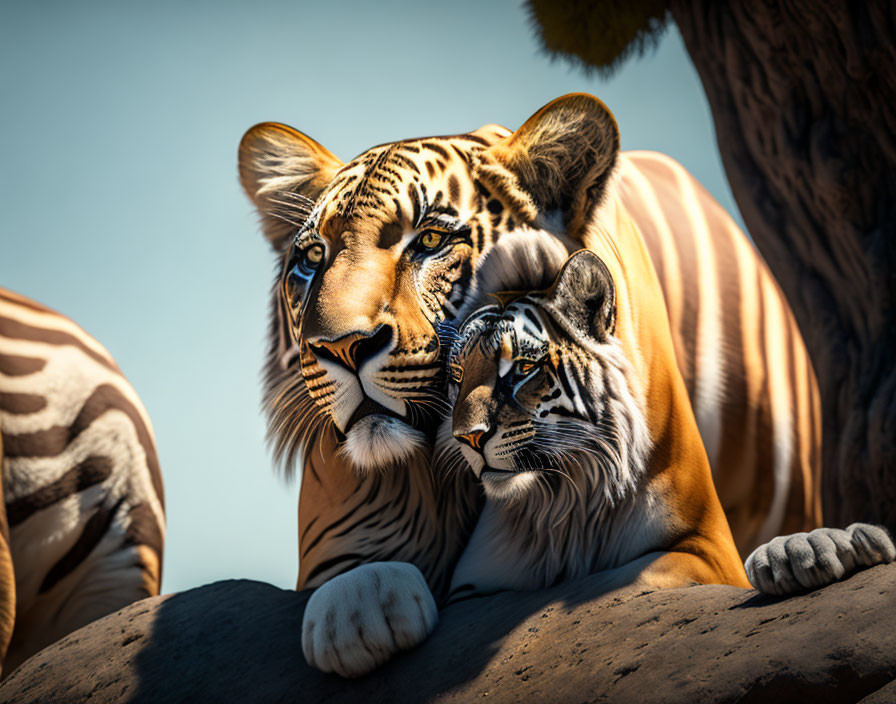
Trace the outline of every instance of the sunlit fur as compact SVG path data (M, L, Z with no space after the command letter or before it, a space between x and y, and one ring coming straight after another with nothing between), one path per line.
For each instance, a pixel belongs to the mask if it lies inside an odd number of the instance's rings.
M490 543L496 551L516 556L508 586L523 583L528 589L587 574L628 561L646 543L638 537L658 517L649 515L641 484L649 439L643 412L628 386L637 384L611 330L598 330L596 335L557 304L556 296L575 296L585 300L591 293L573 270L565 271L571 286L523 295L504 307L495 304L479 310L462 326L449 364L463 371L463 379L449 390L455 410L439 434L441 448L438 456L445 471L462 471L464 462L481 478L487 497L495 503L490 531L501 538ZM531 233L516 256L544 263L542 267L528 270L532 278L520 277L519 268L503 283L500 272L484 272L496 290L542 288L559 273L551 236ZM478 453L452 437L472 429L486 430L486 438ZM514 363L540 359L542 364L526 378L516 378ZM474 398L484 389L487 397Z
M425 452L428 445L426 435L392 418L381 416L368 416L358 422L348 434L340 450L353 464L363 470L371 470L388 466L392 463L405 461L416 452Z
M619 339L645 392L650 431L665 444L678 486L688 487L688 500L673 499L692 528L699 520L686 512L713 501L701 436L704 432L726 510L746 551L755 546L756 537L782 525L809 526L816 516L817 394L799 334L766 268L732 221L681 166L657 153L618 153L619 135L610 112L596 98L579 94L557 99L537 112L516 132L490 126L461 136L403 140L374 147L346 164L304 134L283 125L265 123L249 130L240 144L240 178L278 260L265 400L272 445L289 470L296 460L301 470L298 586L325 586L329 578L375 560L413 562L438 597L472 528L477 502L459 478L476 479L470 472L453 474L451 483L432 475L428 450L445 407L445 356L469 301L488 291L478 285L485 255L504 238L538 230L555 235L568 252L585 246L609 265L631 311ZM395 452L388 463L384 452L368 450L381 434L358 435L362 418L379 416L426 436L427 452ZM686 550L714 556L732 584L737 572L722 540L688 544ZM701 508L701 525L717 536L727 531L715 511ZM690 570L686 576L704 581L722 579L720 574ZM754 342L769 341L760 355ZM427 232L440 229L443 241ZM304 266L312 251L315 265Z

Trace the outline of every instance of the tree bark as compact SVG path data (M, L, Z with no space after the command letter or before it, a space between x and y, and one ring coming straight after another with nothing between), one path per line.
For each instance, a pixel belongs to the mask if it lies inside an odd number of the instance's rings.
M896 530L896 350L896 46L896 5L886 0L770 0L766 1L672 0L671 11L703 83L711 107L724 167L748 230L779 281L798 320L818 376L823 408L823 505L825 525L843 525L859 520L882 523Z

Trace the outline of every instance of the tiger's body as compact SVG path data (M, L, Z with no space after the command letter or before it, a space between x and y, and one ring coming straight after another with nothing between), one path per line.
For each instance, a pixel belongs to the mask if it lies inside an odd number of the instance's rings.
M682 166L668 157L651 151L622 153L617 169L616 198L610 198L604 216L631 219L644 241L663 293L676 358L712 469L715 486L741 555L745 557L758 545L784 533L810 530L820 525L821 419L817 381L798 327L782 292L759 254L721 206Z
M140 400L106 350L69 319L24 297L0 289L0 435L2 439L2 485L8 542L10 562L0 550L0 585L4 603L16 605L13 611L0 608L0 635L12 636L3 666L6 673L38 650L87 623L142 598L158 594L165 529L163 490L151 425Z
M658 283L661 294L644 307L668 332L672 352L657 366L638 370L679 379L683 396L674 400L692 420L685 430L691 462L705 462L708 448L725 510L742 554L779 531L817 525L817 398L813 376L792 317L760 258L722 210L679 165L660 155L637 153L617 159L617 143L581 115L572 115L561 131L569 143L556 149L571 165L555 169L551 149L531 160L523 137L536 144L540 132L488 127L460 136L405 140L376 147L345 164L308 137L280 124L266 123L247 131L239 148L242 185L260 213L265 234L282 261L282 273L274 292L274 318L266 398L271 438L282 459L301 459L299 588L319 585L317 619L345 607L341 590L324 606L328 580L357 573L358 566L381 560L410 560L421 570L437 598L444 598L450 573L472 531L479 500L474 487L427 476L437 420L445 412L443 354L451 325L461 322L476 294L478 268L500 236L526 227L550 233L565 242L570 251L589 245L585 233L599 205L608 222L628 229L639 248L628 251ZM783 353L782 366L768 365L762 358ZM314 619L306 611L305 634Z

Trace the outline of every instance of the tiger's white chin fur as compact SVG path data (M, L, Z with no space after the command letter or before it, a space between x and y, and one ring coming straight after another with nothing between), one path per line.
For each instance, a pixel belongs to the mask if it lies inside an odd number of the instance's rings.
M510 502L521 499L526 496L529 490L537 481L537 473L532 471L524 471L509 473L490 471L486 469L481 475L484 492L489 499L505 502Z
M351 462L357 471L364 472L386 468L406 460L416 452L427 448L427 439L424 433L395 418L378 414L372 414L356 422L346 435L346 439L340 449L340 453Z

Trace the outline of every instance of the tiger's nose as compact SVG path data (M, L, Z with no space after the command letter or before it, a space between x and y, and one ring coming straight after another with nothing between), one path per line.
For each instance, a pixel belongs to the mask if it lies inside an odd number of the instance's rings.
M482 439L485 434L485 430L475 430L467 433L454 433L454 435L457 440L466 444L475 450L480 451L482 448Z
M335 362L356 373L364 363L376 355L389 345L392 339L392 330L390 326L381 325L371 332L353 332L333 340L325 340L319 339L309 342L310 350L320 359Z

